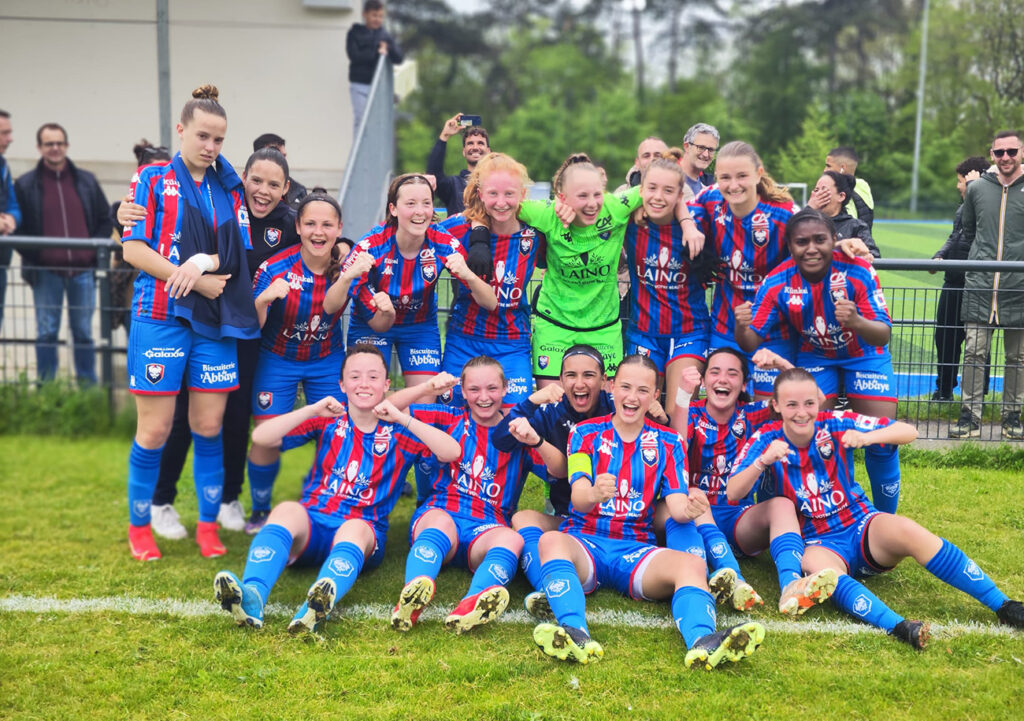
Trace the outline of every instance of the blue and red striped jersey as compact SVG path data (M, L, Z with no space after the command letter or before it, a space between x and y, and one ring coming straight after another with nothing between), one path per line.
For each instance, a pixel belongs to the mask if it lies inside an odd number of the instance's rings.
M700 230L704 233L706 244L710 244L725 265L724 281L716 284L711 311L714 333L735 338L735 323L733 309L742 303L754 300L758 288L768 273L789 256L784 238L785 224L796 211L793 202L774 202L763 200L744 218L736 217L730 210L716 184L704 190L688 207ZM779 335L772 338L790 338L789 329L782 325Z
M434 482L434 487L425 504L428 508L436 508L489 523L498 523L508 526L517 507L524 483L533 463L529 447L518 444L510 451L500 451L491 443L495 428L478 425L466 410L457 411L441 404L413 405L410 409L417 419L441 429L458 441L462 449L461 459L443 466Z
M624 246L630 275L630 326L645 334L660 336L677 335L706 331L710 322L704 286L691 267L688 251L682 242L682 229L677 221L664 225L648 224L642 227L631 221L627 226Z
M718 423L707 411L705 400L701 399L690 404L687 428L687 455L690 485L700 488L707 495L710 505L744 505L753 503L758 484L754 484L749 494L741 501L729 502L726 495L727 482L740 449L745 441L761 426L770 420L772 414L770 402L738 403L730 419L725 423Z
M610 473L618 478L616 496L603 503L597 504L585 515L570 505L570 514L559 530L617 539L627 539L647 543L654 543L653 520L654 503L660 498L675 493L687 493L686 455L681 437L673 430L646 419L638 438L631 442L623 441L612 424L612 416L604 416L579 423L569 437L570 485L585 477L592 483L599 474ZM582 457L585 471L576 467Z
M374 431L364 433L350 421L346 411L336 418L312 418L299 425L284 437L281 450L293 449L313 439L317 444L313 464L304 482L300 501L309 512L342 519L363 519L383 529L387 528L389 515L401 494L408 471L420 453L429 453L429 449L414 435L400 425L379 421Z
M480 339L506 341L528 341L530 337L530 310L528 286L534 271L537 252L537 233L532 227L522 224L519 231L511 235L491 234L491 249L494 271L490 282L498 300L498 307L493 311L486 311L475 302L469 289L463 284L459 285L447 327L448 331ZM461 214L448 217L438 224L465 245L473 225Z
M330 284L327 276L314 274L301 259L301 246L293 246L283 250L262 263L257 270L253 283L254 298L262 293L279 277L288 282L291 289L286 298L276 300L267 308L267 320L263 327L261 347L287 359L300 361L321 359L333 352L342 352L343 346L340 318L342 313L326 314L323 308L323 301Z
M424 242L414 258L406 258L399 251L395 237L396 228L384 225L375 227L357 243L344 262L343 270L347 268L359 253L369 253L374 259L374 267L352 284L349 294L358 301L353 304L353 314L363 322L368 322L376 310L372 298L375 292L386 292L390 296L396 312L395 325L409 325L427 322L436 322L437 308L435 287L447 257L455 252L467 257L466 251L460 242L435 224L427 229Z
M125 230L121 241L135 240L146 242L151 248L177 266L184 260L180 256L180 235L185 203L180 197L180 182L196 182L190 177L178 179L170 161L141 166L132 179L130 189L133 202L146 208L146 219ZM173 308L174 300L167 295L165 283L140 269L134 284L132 307L134 317L159 322L175 322ZM246 249L251 249L248 216L243 192L234 189L231 193L235 216L238 221ZM203 213L215 228L217 223L212 206L204 204ZM199 185L201 198L209 197L205 178Z
M782 421L775 421L760 428L741 451L734 466L733 475L752 465L774 440L781 440L790 445L790 453L785 462L780 461L770 465L774 478L774 495L783 496L792 500L801 519L802 534L806 538L856 525L873 507L854 478L853 450L844 448L840 440L847 430L866 432L891 425L893 420L862 415L851 412L822 411L814 423L815 432L812 442L805 448L798 448L784 436Z
M863 318L892 325L883 293L878 284L878 278L870 262L861 258L850 258L836 249L828 274L818 282L810 282L803 278L792 258L784 262L769 274L754 300L752 328L760 335L775 334L775 328L783 324L799 335L801 340L800 352L836 359L888 355L887 346L872 346L864 343L857 334L841 325L835 315L835 302L842 299L852 300Z

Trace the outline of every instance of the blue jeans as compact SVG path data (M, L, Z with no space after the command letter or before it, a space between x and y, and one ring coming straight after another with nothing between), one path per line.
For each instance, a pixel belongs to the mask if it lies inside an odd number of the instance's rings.
M40 380L49 380L55 377L58 364L57 348L64 293L68 294L69 322L74 343L73 356L76 376L80 382L91 383L97 382L94 347L91 332L91 322L95 307L95 282L92 270L77 273L69 277L38 268L34 273L32 286L37 327L36 351L38 376Z

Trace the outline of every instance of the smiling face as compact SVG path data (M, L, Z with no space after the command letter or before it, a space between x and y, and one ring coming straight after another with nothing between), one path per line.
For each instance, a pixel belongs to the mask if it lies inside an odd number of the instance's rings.
M828 273L836 240L826 224L818 220L810 219L792 226L787 241L789 251L802 275L805 279L814 282L821 280Z
M243 174L244 188L248 210L255 218L263 218L273 211L287 191L288 187L288 181L282 168L277 164L269 160L258 160L253 162L248 171Z
M801 446L808 444L814 434L814 423L819 412L819 388L813 380L790 380L780 383L772 400L773 409L782 417L783 430L787 438Z
M496 424L502 418L502 404L506 386L500 366L489 364L474 366L463 371L461 382L462 393L467 407L476 422L488 426Z
M364 411L370 411L383 400L389 386L387 370L382 359L377 354L359 352L345 358L340 387L347 397L349 406Z
M317 200L310 202L303 206L301 215L296 219L296 229L300 237L303 260L309 265L320 265L330 260L331 252L341 232L341 222L335 209L329 203Z
M999 175L1004 183L1012 182L1020 174L1022 161L1022 140L1015 136L1010 136L993 140L991 158L997 167ZM1002 153L1001 158L997 151Z
M638 147L635 163L640 170L646 169L653 159L659 156L669 148L664 141L656 138L648 138L641 143Z
M718 142L714 136L708 133L700 133L695 135L692 142L684 143L684 159L687 165L691 167L699 173L703 172L709 167L715 156L715 152L718 147Z
M751 212L758 202L757 185L761 177L763 169L756 166L754 162L750 157L743 155L725 157L719 157L716 166L716 180L723 196L733 213L744 216Z
M559 199L574 210L577 214L572 224L583 227L587 227L595 223L603 205L604 185L600 174L595 167L587 167L570 166L563 173L563 188L559 195Z
M205 171L216 159L220 153L225 138L227 122L224 117L196 109L187 125L177 124L177 130L181 143L180 151L183 159L190 171Z
M462 153L467 162L467 166L471 169L475 166L478 161L491 152L489 146L487 139L481 134L473 134L464 138L464 143Z
M613 394L616 418L625 425L631 427L643 424L644 418L657 394L657 372L638 363L629 363L618 368L613 385Z
M589 415L595 408L600 398L600 393L606 379L596 360L584 355L573 355L563 361L560 377L560 382L572 408L578 413L585 416Z
M525 196L526 191L519 177L507 171L495 171L482 178L478 192L480 198L488 215L495 225L502 225L515 220L521 202Z
M731 414L735 409L740 394L745 386L746 380L743 374L743 367L739 358L728 352L713 353L708 359L703 381L706 391L706 408L724 414Z
M660 225L667 223L674 217L676 205L683 190L683 182L680 174L666 168L652 167L647 172L641 188L641 195L647 216L654 222Z
M433 201L430 186L425 183L407 181L398 188L395 202L389 204L389 214L396 219L398 232L408 237L423 238L433 218Z

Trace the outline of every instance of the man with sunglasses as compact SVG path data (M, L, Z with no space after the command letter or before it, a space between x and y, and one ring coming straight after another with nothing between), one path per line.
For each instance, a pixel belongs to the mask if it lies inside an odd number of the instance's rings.
M683 143L683 157L680 162L685 175L685 179L688 192L684 192L687 202L698 195L706 187L714 183L714 176L708 169L714 159L719 145L720 135L716 128L706 123L697 123L689 128L684 136Z
M1003 328L1005 357L1002 438L1014 440L1024 439L1024 427L1021 422L1021 402L1024 395L1024 273L967 272L962 310L966 334L962 373L962 406L959 422L948 434L956 439L980 436L980 420L985 387L985 371L993 330L998 327ZM1024 261L1024 172L1021 167L1022 137L1020 130L1006 130L995 134L990 155L996 167L968 186L965 193L962 216L964 239L971 247L968 259L974 260Z

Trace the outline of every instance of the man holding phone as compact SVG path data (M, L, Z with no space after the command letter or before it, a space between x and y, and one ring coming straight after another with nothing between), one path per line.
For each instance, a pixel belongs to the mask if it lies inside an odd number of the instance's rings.
M480 116L457 113L446 121L443 128L428 157L426 167L427 174L434 176L436 182L435 195L445 206L450 216L464 210L463 196L469 175L476 166L478 161L491 152L488 133L480 124ZM444 163L448 138L460 133L463 135L462 139L463 145L462 154L468 166L457 175L451 176L444 174Z

